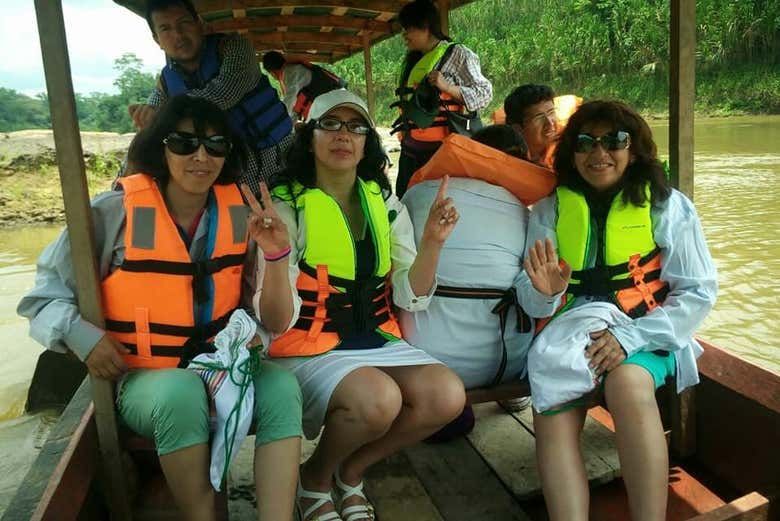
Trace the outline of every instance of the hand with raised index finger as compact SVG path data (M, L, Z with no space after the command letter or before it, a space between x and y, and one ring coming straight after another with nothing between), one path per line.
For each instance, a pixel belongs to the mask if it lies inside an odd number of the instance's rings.
M447 192L449 176L445 176L442 180L434 200L430 208L428 217L426 221L421 240L424 242L429 242L442 245L449 236L457 223L459 215L451 197L447 197Z
M553 242L547 237L544 243L538 239L528 251L523 263L525 270L535 289L541 293L550 296L554 295L566 289L572 271L570 265L564 261L561 266Z
M274 208L270 193L265 183L260 183L260 189L261 201L259 202L246 184L241 184L241 189L251 210L247 220L249 235L266 255L273 255L290 247L290 242L287 227Z

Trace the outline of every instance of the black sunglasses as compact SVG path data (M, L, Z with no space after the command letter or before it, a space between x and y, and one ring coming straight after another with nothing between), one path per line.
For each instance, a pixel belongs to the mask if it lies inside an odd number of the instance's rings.
M626 149L630 144L630 133L623 131L618 131L610 134L605 134L597 138L587 134L578 134L575 146L575 152L580 153L587 153L591 151L595 148L596 144L600 144L605 150L612 151Z
M360 120L344 121L334 117L324 117L317 120L316 124L317 128L327 131L336 132L340 131L343 126L345 126L349 132L360 135L366 135L369 133L370 129L369 125L363 121Z
M224 136L220 135L216 135L208 137L200 137L190 133L182 132L172 132L162 141L171 152L178 155L189 155L195 153L202 144L205 148L206 152L213 157L223 157L227 156L231 149L231 142Z

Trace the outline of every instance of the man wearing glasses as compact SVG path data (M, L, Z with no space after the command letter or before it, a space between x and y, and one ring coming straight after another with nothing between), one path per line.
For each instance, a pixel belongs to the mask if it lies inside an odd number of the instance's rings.
M283 157L292 139L292 122L276 91L259 69L253 47L247 39L238 35L215 34L204 36L203 24L189 0L148 0L146 11L146 19L156 42L166 54L167 63L160 75L157 86L145 104L127 107L136 127L141 129L151 121L158 108L170 97L183 93L209 100L227 113L232 127L245 141L249 149L247 166L242 180L257 194L260 181L268 181L272 175L283 168Z
M506 115L506 123L512 126L523 135L529 150L529 160L542 166L550 168L554 144L559 131L554 102L555 94L550 86L534 84L526 84L515 88L504 101L504 108Z

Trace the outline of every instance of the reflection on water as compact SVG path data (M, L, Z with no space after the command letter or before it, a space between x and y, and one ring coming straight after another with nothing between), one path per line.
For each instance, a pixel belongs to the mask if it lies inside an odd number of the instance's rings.
M780 307L777 302L780 291L780 240L774 231L780 217L780 116L704 120L696 122L695 201L711 251L718 267L720 288L718 303L699 333L702 337L716 344L737 352L754 363L780 372ZM21 416L28 386L41 348L27 336L27 322L15 315L16 303L33 284L36 257L46 244L55 238L60 226L0 229L0 336L5 354L0 370L0 476L0 513L4 509L14 489L23 476L51 422L51 415ZM667 130L664 122L652 125L662 155L666 155Z

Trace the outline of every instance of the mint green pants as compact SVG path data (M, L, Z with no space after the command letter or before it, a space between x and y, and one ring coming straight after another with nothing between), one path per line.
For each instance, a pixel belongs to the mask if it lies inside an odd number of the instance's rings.
M187 369L136 370L127 376L122 386L118 400L118 413L124 424L142 436L154 439L158 454L163 455L191 446L209 442L209 407L205 385L198 374ZM302 435L301 419L302 411L301 393L295 375L272 362L262 361L254 380L255 399L254 404L254 419L256 427L256 446L282 439Z

